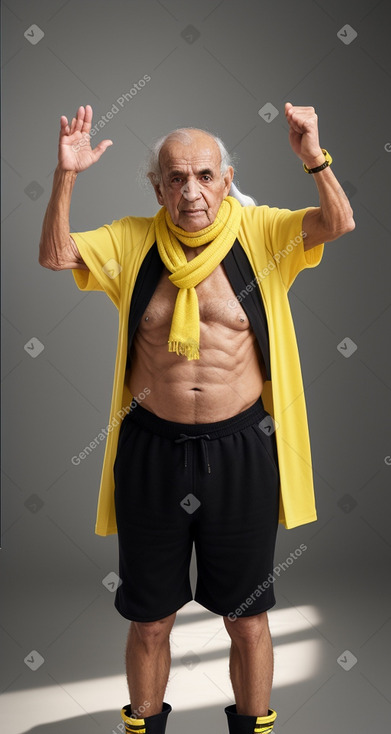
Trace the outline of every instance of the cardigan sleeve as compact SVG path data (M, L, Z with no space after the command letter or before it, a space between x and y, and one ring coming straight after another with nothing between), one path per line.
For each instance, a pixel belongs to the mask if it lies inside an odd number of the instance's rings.
M123 266L123 255L126 226L126 218L112 221L111 225L106 224L94 230L81 232L70 232L88 269L72 269L72 273L77 286L81 291L104 291L110 298L118 310L119 309L121 285L121 273Z
M304 242L302 224L305 213L315 207L308 207L297 210L283 209L275 207L262 206L264 217L264 232L265 244L278 268L286 290L290 288L299 272L304 269L317 266L321 261L324 249L324 243L317 245L306 251L304 249Z

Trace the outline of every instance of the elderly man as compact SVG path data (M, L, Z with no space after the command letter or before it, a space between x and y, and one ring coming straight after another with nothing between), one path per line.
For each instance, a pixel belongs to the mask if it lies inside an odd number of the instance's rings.
M317 185L321 205L293 211L264 205L242 206L227 151L220 139L200 129L179 129L160 139L152 150L148 171L160 208L155 217L143 218L129 216L88 232L69 232L69 213L72 190L78 173L93 165L113 141L105 140L92 149L90 143L92 107L80 107L72 123L61 117L58 165L40 239L40 265L55 270L71 269L80 290L104 290L119 310L118 345L110 419L99 498L96 532L101 535L118 532L120 584L114 601L118 611L131 622L125 654L130 703L120 711L127 732L164 733L171 706L163 700L170 668L169 636L178 610L193 597L189 579L189 565L194 542L197 560L197 584L194 599L222 618L231 640L230 675L236 704L225 708L230 734L271 733L277 713L269 707L273 673L273 654L267 612L275 603L272 571L277 528L280 521L288 528L316 520L308 429L299 359L287 293L299 271L319 264L325 243L355 228L350 204L330 168L331 155L319 145L317 117L313 108L285 104L291 147Z

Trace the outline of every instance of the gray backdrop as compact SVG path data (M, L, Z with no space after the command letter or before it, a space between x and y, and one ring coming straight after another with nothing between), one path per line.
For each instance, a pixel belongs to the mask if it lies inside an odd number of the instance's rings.
M273 700L280 712L276 732L329 731L382 731L390 717L390 683L386 651L390 641L389 531L391 459L390 422L390 169L391 165L389 3L364 0L281 1L227 0L212 2L96 0L9 0L3 4L3 151L2 155L3 317L2 608L2 690L17 692L52 685L64 686L71 680L121 674L127 624L113 608L113 594L101 581L117 568L117 537L100 538L94 534L96 503L104 449L103 444L77 467L70 461L108 422L115 358L119 314L105 294L79 292L70 271L53 272L38 265L38 248L43 217L51 191L61 113L71 118L80 104L92 104L94 124L116 106L118 110L93 140L112 139L114 144L94 167L78 176L71 209L71 232L93 229L129 214L151 216L158 210L153 193L140 187L136 174L153 139L177 126L199 126L219 134L237 158L236 181L259 202L292 209L319 204L316 186L290 148L283 104L314 105L319 117L320 142L333 156L333 170L351 200L357 229L326 246L321 266L301 273L289 293L300 351L311 438L318 521L289 531L280 526L276 552L276 564L304 542L308 551L276 583L277 609L316 604L322 621L313 625L313 633L324 646L317 679L302 693L300 685L278 689ZM109 732L119 724L119 711L111 710L101 720L82 715L74 722L34 728L34 732ZM146 74L152 79L128 101L123 96ZM199 731L191 705L186 725L169 731ZM262 107L270 102L279 114L269 121L262 116ZM42 655L44 663L33 672L30 652ZM341 347L348 337L356 347L348 357ZM14 732L10 718L6 730Z

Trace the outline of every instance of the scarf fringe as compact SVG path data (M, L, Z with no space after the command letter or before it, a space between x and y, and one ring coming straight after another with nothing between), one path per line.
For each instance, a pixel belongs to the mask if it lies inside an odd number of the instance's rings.
M184 343L179 341L168 341L168 352L174 352L180 356L185 356L189 360L199 359L199 349L197 345L191 342Z

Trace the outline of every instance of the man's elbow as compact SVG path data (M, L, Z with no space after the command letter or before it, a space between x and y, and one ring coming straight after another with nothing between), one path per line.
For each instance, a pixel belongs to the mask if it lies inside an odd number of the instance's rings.
M336 239L354 230L356 225L355 221L353 217L353 212L345 217L341 220L331 226L325 226L325 235L323 241L331 241Z
M50 256L50 249L49 242L48 244L42 234L39 244L38 261L39 265L45 268L53 270L55 269L54 265L53 260Z
M354 214L353 210L349 203L347 203L342 221L344 232L345 233L349 232L354 230L356 225L355 226Z
M44 260L40 257L39 256L38 261L39 265L45 268L50 268L50 265Z
M47 269L54 270L58 270L59 268L53 263L40 257L38 259L38 264Z
M344 222L344 233L346 233L354 230L356 225L355 224L353 209L351 208L350 203L347 207L347 211L345 211Z
M335 238L343 235L354 230L356 225L353 215L351 215L345 219L337 228L335 232Z
M351 216L347 224L347 228L346 231L349 232L354 230L356 226L355 220L354 220L353 216Z

